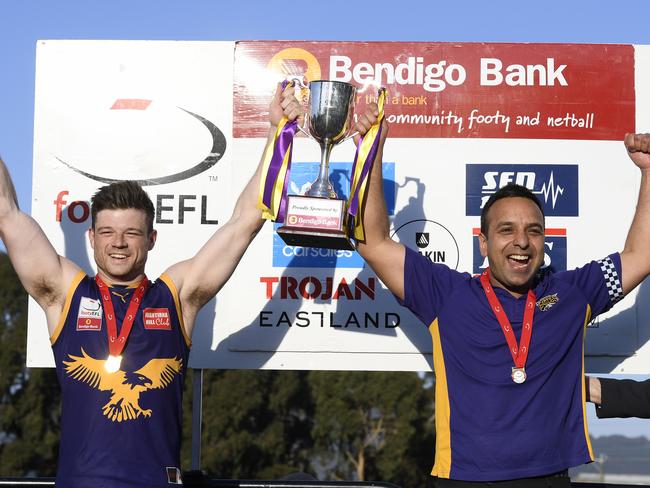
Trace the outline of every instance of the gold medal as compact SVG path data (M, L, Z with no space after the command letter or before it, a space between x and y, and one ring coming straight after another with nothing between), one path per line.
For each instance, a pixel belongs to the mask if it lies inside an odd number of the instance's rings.
M516 384L520 384L525 382L527 376L524 368L520 368L512 367L512 371L511 375L512 379Z
M114 373L118 371L119 371L121 363L122 357L121 355L117 356L111 355L109 355L106 361L104 366L107 372L110 373Z

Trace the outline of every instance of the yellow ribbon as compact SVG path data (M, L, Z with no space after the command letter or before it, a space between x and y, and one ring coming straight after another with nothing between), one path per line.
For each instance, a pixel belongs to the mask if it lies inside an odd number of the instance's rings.
M365 194L369 179L370 169L362 176L363 170L369 154L379 135L379 130L384 119L384 103L386 94L386 90L383 88L379 91L377 103L379 113L376 121L364 136L358 151L357 162L352 179L349 197L347 203L347 208L349 208L352 198L358 186L359 187L357 215L354 219L354 236L356 240L361 241L365 240L365 233L363 221L363 210L365 206ZM374 161L370 161L370 165L374 164Z

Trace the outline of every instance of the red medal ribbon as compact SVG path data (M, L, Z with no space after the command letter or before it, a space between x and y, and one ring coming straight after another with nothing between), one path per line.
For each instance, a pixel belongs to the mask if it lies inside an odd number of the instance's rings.
M480 279L486 296L505 336L516 368L523 369L526 363L532 333L534 310L535 312L536 294L531 290L528 291L527 300L526 300L520 345L517 345L516 338L509 320L506 315L489 281L490 272L488 267L482 274Z
M120 332L119 338L117 332L117 323L113 304L110 295L110 290L108 286L97 274L95 280L100 291L100 294L104 308L104 314L106 318L108 335L109 354L112 356L119 356L125 348L126 342L131 331L138 309L141 304L144 295L149 286L149 281L145 275L138 285L136 290L132 296L124 318Z

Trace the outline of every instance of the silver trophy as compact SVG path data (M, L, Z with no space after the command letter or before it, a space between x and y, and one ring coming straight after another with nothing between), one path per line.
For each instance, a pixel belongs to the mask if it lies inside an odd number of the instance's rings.
M356 87L344 82L321 80L310 82L308 109L304 127L299 127L300 130L319 143L321 150L321 159L318 177L312 184L304 196L288 195L287 210L284 226L278 229L279 234L287 244L308 247L319 247L341 249L355 249L344 227L345 200L339 199L329 180L329 160L333 146L354 136L349 132L353 122L354 104L356 93Z

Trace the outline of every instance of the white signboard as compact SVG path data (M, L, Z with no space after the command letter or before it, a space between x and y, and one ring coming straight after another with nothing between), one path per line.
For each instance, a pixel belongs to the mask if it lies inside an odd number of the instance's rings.
M621 141L625 132L649 130L650 117L634 107L650 106L650 49L645 46L554 45L515 44L227 42L43 41L38 47L33 213L57 249L94 274L86 236L89 198L105 179L143 179L157 209L158 242L150 257L147 273L152 279L174 262L187 258L229 217L234 201L260 158L267 132L265 109L278 79L291 75L349 81L361 86L371 77L389 88L386 110L391 127L384 154L385 189L394 237L432 259L464 272L476 273L485 265L476 252L481 203L499 186L512 180L530 187L545 204L547 232L545 265L567 270L621 249L635 208L639 171L627 157ZM430 370L432 340L426 327L400 305L355 252L286 246L267 222L222 292L201 311L194 333L190 367L235 368L371 370ZM650 288L644 283L608 313L591 323L587 338L587 368L596 372L650 373L650 300L644 299ZM290 193L301 193L316 176L320 150L315 142L302 137L295 140ZM34 302L30 302L28 366L53 365L44 316ZM354 146L350 141L334 148L330 177L341 195L346 193ZM359 110L374 97L372 88L358 92Z

